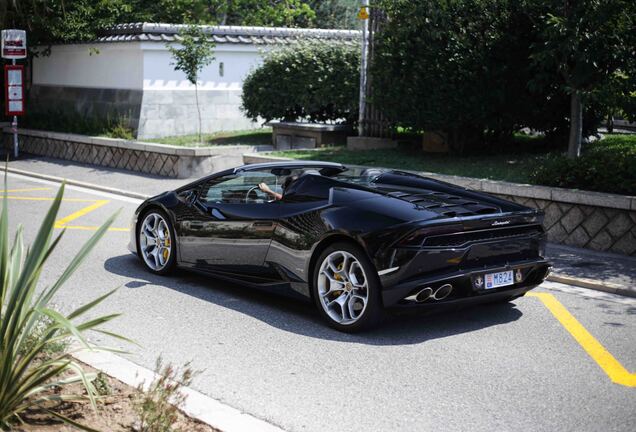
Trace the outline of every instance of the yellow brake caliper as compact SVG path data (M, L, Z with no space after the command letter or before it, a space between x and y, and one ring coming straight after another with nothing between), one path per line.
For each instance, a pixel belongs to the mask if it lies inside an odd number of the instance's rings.
M170 240L168 233L164 233L165 237L164 243L165 249L164 247L163 254L164 260L167 260L169 256Z

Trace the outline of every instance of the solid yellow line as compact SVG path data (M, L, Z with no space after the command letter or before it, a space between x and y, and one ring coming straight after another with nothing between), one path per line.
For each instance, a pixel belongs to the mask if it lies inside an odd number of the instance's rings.
M7 196L7 199L15 200L32 201L52 201L56 198L48 197L36 197L16 196ZM96 200L92 199L69 198L63 198L62 201L65 202L96 202Z
M55 221L55 228L62 228L66 224L93 211L103 206L109 202L109 200L96 200L93 204L83 208L69 215L62 219Z
M71 225L57 226L56 224L56 228L60 228L76 230L81 230L94 231L98 229L100 227L96 226L79 226ZM112 227L108 229L108 231L123 232L128 232L130 228L124 228Z
M631 373L624 368L586 329L552 294L544 293L529 293L525 295L539 298L548 309L571 335L603 370L614 383L630 387L636 387L636 373Z
M52 190L51 189L51 188L24 188L20 189L16 189L0 190L0 193L6 193L23 192L42 191Z

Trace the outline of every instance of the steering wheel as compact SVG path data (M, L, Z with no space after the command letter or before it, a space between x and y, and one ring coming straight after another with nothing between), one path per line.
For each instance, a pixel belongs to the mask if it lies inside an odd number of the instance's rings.
M261 189L257 186L252 186L248 191L245 196L245 200L243 201L248 204L250 200L252 201L256 201L259 197L257 191ZM253 197L251 196L253 193Z

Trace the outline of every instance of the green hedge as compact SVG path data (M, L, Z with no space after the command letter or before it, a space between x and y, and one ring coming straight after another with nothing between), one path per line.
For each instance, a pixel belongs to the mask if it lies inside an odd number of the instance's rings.
M299 43L287 48L271 52L261 66L250 73L244 81L242 100L242 110L252 119L295 121L300 120L319 122L335 121L352 123L357 119L358 105L360 52L357 45L310 43Z
M577 160L572 160L563 155L549 155L530 176L532 183L550 186L605 192L628 195L636 195L636 136L627 137L621 136L610 136L600 141L586 145L582 155Z

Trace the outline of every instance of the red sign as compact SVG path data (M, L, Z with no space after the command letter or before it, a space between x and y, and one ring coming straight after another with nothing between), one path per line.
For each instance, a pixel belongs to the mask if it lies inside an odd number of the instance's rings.
M26 58L27 54L26 33L24 30L11 29L7 29L1 31L1 54L4 59L21 59Z
M5 65L5 114L9 116L24 115L24 69L23 65Z

